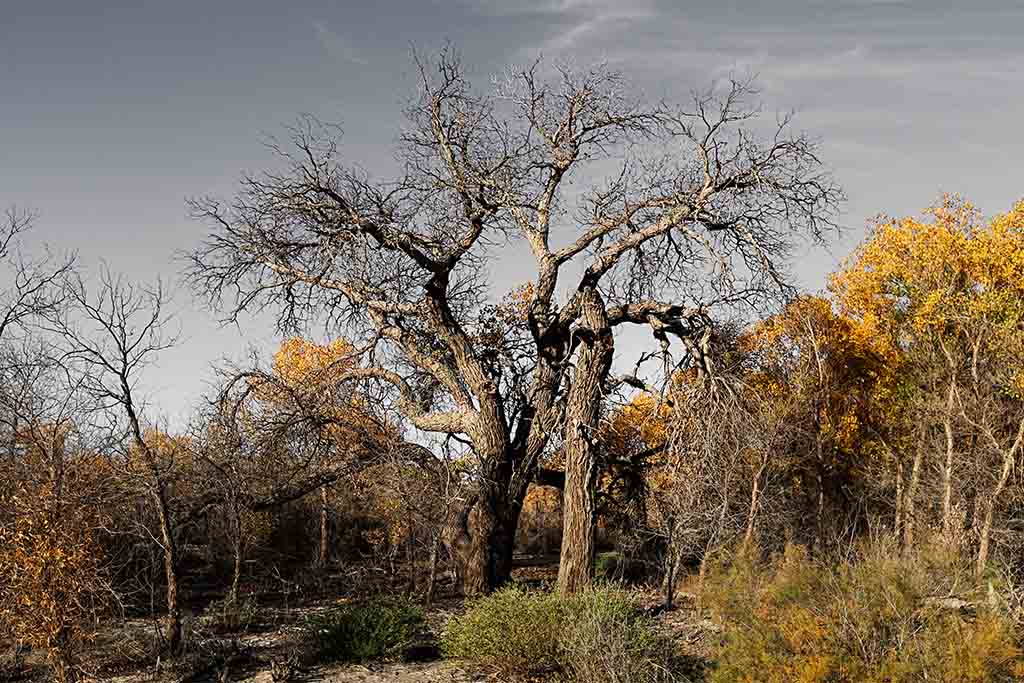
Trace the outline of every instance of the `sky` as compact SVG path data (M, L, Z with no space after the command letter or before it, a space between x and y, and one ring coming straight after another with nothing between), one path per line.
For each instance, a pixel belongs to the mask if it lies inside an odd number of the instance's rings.
M269 352L279 339L267 319L253 318L225 328L180 283L180 254L200 242L206 229L186 216L185 199L203 195L230 197L242 172L271 167L272 159L262 142L305 112L342 125L346 158L371 170L387 170L402 121L401 106L413 89L411 49L430 55L448 40L458 48L474 80L484 85L506 67L538 58L584 66L604 62L626 74L649 99L679 100L732 74L755 75L765 113L795 111L795 126L822 140L821 155L849 196L841 218L845 231L826 249L803 249L795 262L798 284L814 292L863 236L868 219L879 214L916 215L944 192L960 192L988 214L1004 211L1024 195L1024 40L1024 0L794 0L661 2L657 0L378 0L372 3L319 0L124 0L0 0L0 208L16 205L39 213L30 249L74 251L88 270L103 264L138 281L163 280L176 290L173 307L183 339L149 368L143 385L155 412L178 421L208 387L211 363L242 356L253 344ZM504 271L494 276L497 290L516 283L502 281Z

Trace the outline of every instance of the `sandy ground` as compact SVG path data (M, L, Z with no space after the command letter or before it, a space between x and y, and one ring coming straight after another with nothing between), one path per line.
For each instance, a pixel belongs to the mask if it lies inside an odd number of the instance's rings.
M383 664L369 667L354 665L319 669L298 680L320 683L467 683L478 681L497 681L486 676L469 674L446 662L429 662L431 663ZM271 683L270 672L261 672L255 676L241 680L253 683Z

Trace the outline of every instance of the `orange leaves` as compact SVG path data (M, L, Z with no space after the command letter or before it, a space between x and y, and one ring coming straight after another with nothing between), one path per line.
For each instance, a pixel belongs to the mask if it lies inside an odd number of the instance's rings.
M88 636L87 626L106 595L102 578L102 553L93 531L101 524L97 512L90 506L60 498L50 483L34 484L24 481L0 505L11 514L11 521L0 526L0 627L32 646L69 654L78 642Z
M667 421L671 411L666 404L657 397L647 393L641 393L610 416L603 433L603 439L610 451L623 453L640 449L650 449L664 444L668 433Z
M338 339L321 345L297 336L284 340L273 358L273 369L275 374L291 385L307 382L328 382L333 374L337 374L352 366L352 355L355 349L346 340Z
M272 366L274 382L261 381L256 383L256 394L260 400L271 405L290 406L295 396L301 396L308 410L314 410L325 421L328 434L337 444L348 444L358 440L359 432L369 432L379 438L397 438L397 428L376 417L370 401L355 384L342 381L346 372L357 366L356 349L347 341L341 338L322 344L299 337L293 337L283 341L273 357Z
M759 394L759 400L775 403L775 411L784 414L813 407L813 432L841 451L855 451L863 427L866 395L873 391L891 358L890 347L876 343L876 338L855 321L834 311L830 301L821 297L805 295L796 298L780 313L761 322L748 333L745 345L754 358L756 370L750 375L750 384ZM793 414L790 419L797 422L809 416Z
M986 348L1005 358L1020 357L1024 349L1024 202L1017 202L1010 211L984 223L975 207L955 196L945 196L940 204L928 211L931 220L921 221L909 218L878 222L867 240L830 282L841 309L877 338L879 346L888 346L890 359L910 353L930 351L954 365ZM1019 370L1005 383L1019 387L1024 386Z

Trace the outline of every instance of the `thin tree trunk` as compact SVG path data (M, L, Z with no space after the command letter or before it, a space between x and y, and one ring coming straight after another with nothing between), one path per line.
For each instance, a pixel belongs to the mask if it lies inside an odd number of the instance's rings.
M408 527L409 529L408 537L406 541L406 549L408 573L406 588L406 597L410 599L415 591L416 575L416 544L415 535L412 531L414 526L410 523Z
M424 603L426 609L430 608L434 599L436 589L437 571L439 559L439 553L441 542L441 534L435 531L432 535L431 547L428 562L428 574L426 592Z
M243 551L243 544L241 518L237 503L233 503L232 508L233 560L233 565L232 580L228 598L229 602L233 603L237 602L240 581Z
M955 405L955 381L951 378L948 389L943 424L946 446L945 461L942 476L943 491L942 496L942 523L943 535L946 540L952 540L952 494L953 466L955 442L953 428L953 412Z
M602 300L596 290L589 290L584 294L582 306L582 329L578 332L583 338L566 405L564 446L565 460L564 518L558 581L558 592L563 595L575 593L591 585L594 577L597 468L594 447L603 394L603 384L610 370L614 351L612 334Z
M819 457L818 466L815 473L817 490L817 495L815 505L815 537L814 548L816 552L820 552L824 546L825 540L824 517L824 477L822 471L822 463L820 459L821 453L821 445L819 440L818 448L819 452Z
M983 576L988 560L991 531L993 525L994 513L998 500L1005 487L1013 466L1013 454L1007 454L1004 458L999 479L995 488L985 505L984 521L980 532L979 547L976 561L975 574L979 579Z
M761 478L766 467L766 463L763 460L753 476L751 497L746 528L744 536L743 545L744 549L750 549L753 540L755 525L756 513L759 503Z
M904 549L909 550L913 545L916 520L916 494L920 479L921 468L924 454L923 434L918 439L912 466L910 479L905 494L904 508L905 512L904 529Z
M988 561L990 539L995 510L999 497L1004 490L1008 481L1018 453L1024 445L1024 418L1019 423L1016 437L1009 450L1005 451L999 478L995 487L985 506L984 520L980 534L980 539L975 571L977 577L980 578L983 574Z
M322 568L327 567L329 556L328 494L327 485L320 487L319 534L319 548L317 561L317 565Z
M178 552L171 525L170 516L163 483L158 481L155 485L154 496L157 510L164 555L164 570L165 574L167 613L164 637L166 650L173 655L179 653L182 637L181 616L178 598Z
M676 544L670 538L669 546L666 550L666 568L664 592L664 610L671 610L674 604L674 593L676 578L676 571L678 563L678 552L676 548Z
M899 543L902 535L904 520L904 464L898 457L895 461L896 467L896 482L895 505L893 536L894 542Z

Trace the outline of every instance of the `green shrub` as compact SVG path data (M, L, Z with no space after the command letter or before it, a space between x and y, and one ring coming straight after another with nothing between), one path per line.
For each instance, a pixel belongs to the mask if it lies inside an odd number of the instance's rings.
M617 552L611 551L596 554L595 559L595 574L599 579L606 580L614 580L621 566L621 554Z
M598 683L626 681L652 681L667 678L672 650L671 643L655 631L652 621L642 615L628 593L610 588L598 588L565 599L549 592L529 591L513 586L472 603L465 614L451 621L443 637L442 648L446 656L469 660L509 678L556 674L572 680Z
M672 642L655 629L652 619L642 614L631 596L624 591L604 588L584 592L568 600L567 618L561 631L559 642L561 668L571 680L593 683L623 683L668 680L675 648Z
M558 668L558 639L565 607L554 594L538 591L528 591L518 586L510 586L470 603L465 614L450 621L442 638L442 651L445 656L469 660L507 676L523 676L548 672Z
M1011 620L973 599L948 600L950 595L977 597L963 581L964 571L949 559L925 553L907 558L885 548L868 550L852 561L829 566L811 560L801 548L788 548L784 556L762 563L743 557L710 568L702 599L725 628L714 654L718 664L711 678L714 683L899 683L924 680L945 683L991 683L1015 680L1024 670L1024 664Z
M424 621L422 610L415 607L402 605L394 606L379 604L353 605L338 608L324 614L311 617L306 624L306 632L316 656L320 661L362 662L371 659L396 657L408 647Z

